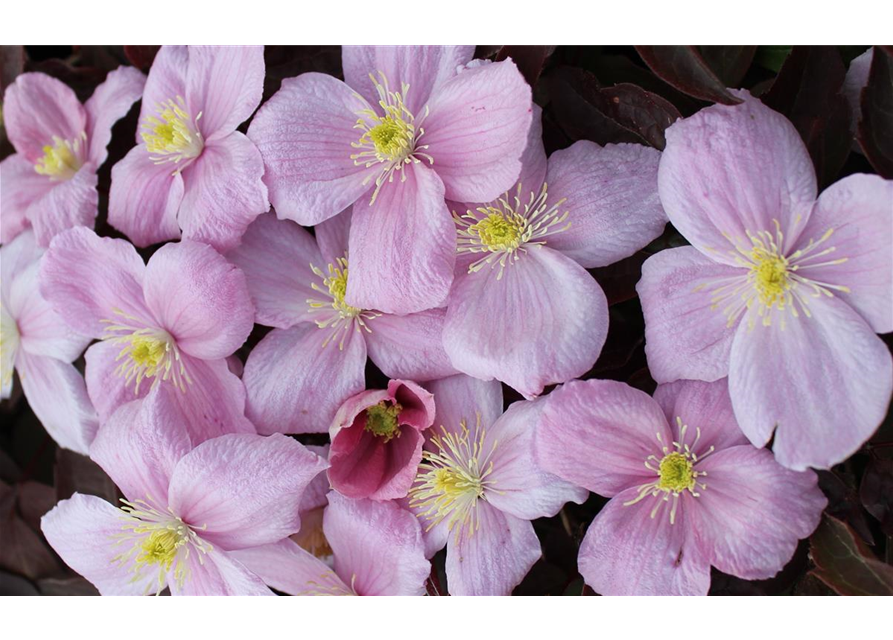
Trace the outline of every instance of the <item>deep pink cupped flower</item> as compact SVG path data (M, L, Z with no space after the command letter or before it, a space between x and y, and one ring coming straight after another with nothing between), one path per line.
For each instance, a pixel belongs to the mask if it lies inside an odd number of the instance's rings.
M479 379L500 379L530 399L541 393L545 385L564 382L588 372L599 356L608 331L608 306L603 290L585 269L605 266L633 254L661 234L667 221L657 195L658 150L631 143L602 146L582 140L545 158L539 110L537 106L517 185L498 200L482 205L453 205L458 235L457 273L449 297L443 336L445 350L456 368Z
M80 103L73 90L59 80L42 73L21 74L6 90L3 103L3 117L6 134L17 152L0 162L0 211L0 242L6 244L27 227L33 227L39 246L47 247L54 234L75 226L93 226L98 211L97 172L105 160L113 126L141 96L146 79L142 73L131 67L123 67L111 72L84 105Z
M229 369L226 358L242 345L253 327L254 311L243 274L207 244L185 241L163 245L145 265L131 244L121 239L101 238L87 228L76 228L57 235L42 261L39 290L70 327L83 335L100 340L86 351L86 387L102 423L120 406L164 384L178 390L174 396L188 418L188 426L196 442L232 431L254 433L254 428L244 416L245 391L241 381Z
M434 423L435 409L432 394L411 381L391 380L386 390L366 390L350 398L340 407L330 428L331 446L329 457L328 477L333 489L353 499L368 498L376 500L387 500L405 497L415 478L422 455L424 431Z
M441 344L444 309L433 309L401 317L354 307L345 302L345 292L354 274L347 250L352 214L349 210L316 226L316 238L291 221L277 220L273 214L262 215L249 227L240 246L226 256L244 272L256 307L258 324L276 327L250 352L243 375L248 397L247 414L260 433L326 433L341 403L364 389L367 354L388 377L424 381L456 374Z
M157 55L150 70L143 97L136 146L113 167L109 206L109 223L140 247L180 237L207 242L222 252L236 245L246 228L258 214L268 211L267 190L261 179L264 169L260 153L251 141L235 129L251 116L261 101L265 73L263 47L163 46Z
M670 127L659 171L660 198L672 223L693 246L664 250L646 261L638 288L646 322L646 352L651 373L659 383L682 379L714 380L727 376L737 421L754 446L763 447L775 433L773 449L779 463L794 469L827 468L849 457L874 432L886 414L893 388L893 359L886 345L874 334L893 330L893 183L871 175L851 175L830 186L816 200L816 177L807 149L791 122L742 91L742 105L710 107Z
M343 47L345 82L324 74L308 73L284 81L280 90L257 112L248 133L263 155L271 201L279 216L313 226L354 205L354 224L349 238L353 275L345 297L351 306L404 315L442 305L449 292L455 259L455 229L444 199L469 202L490 201L515 183L531 119L531 90L511 60L457 71L472 60L474 47L413 46L409 47Z
M137 595L160 592L168 585L173 595L272 595L263 582L233 556L235 550L276 543L300 528L299 508L307 485L327 464L296 441L278 434L267 438L254 434L227 434L193 446L194 440L183 424L188 420L172 397L178 392L167 387L143 401L133 401L119 408L102 427L91 448L91 457L105 470L127 498L120 509L97 497L75 493L71 499L62 501L41 519L41 528L49 543L69 566L93 583L103 595Z
M323 529L334 556L334 568L329 566L290 540L237 552L234 556L272 588L291 595L322 596L357 595L365 596L408 595L425 595L425 582L430 573L431 567L425 556L420 526L416 518L396 503L367 500L351 500L332 491L324 515Z
M654 397L614 380L571 381L548 396L537 426L536 448L538 461L552 474L611 499L593 521L581 545L578 562L580 572L591 587L603 595L706 595L710 585L710 566L750 581L774 576L792 557L800 539L812 534L827 503L813 471L795 472L778 465L769 451L754 448L740 431L733 415L726 379L714 382L682 381L659 386Z
M60 446L86 454L98 427L97 416L89 400L83 378L71 363L79 357L90 340L74 333L39 293L38 276L43 249L39 248L32 230L26 230L0 249L2 276L0 280L0 379L3 399L10 398L14 371L18 371L23 391L30 406L47 431Z
M424 456L407 503L420 519L425 536L428 557L447 546L446 567L449 593L453 595L509 595L541 555L541 546L530 521L541 517L554 516L568 500L582 504L588 493L543 470L534 460L534 431L543 400L514 402L503 414L502 386L496 381L481 381L461 374L425 385L433 393L436 406L435 427L428 429Z

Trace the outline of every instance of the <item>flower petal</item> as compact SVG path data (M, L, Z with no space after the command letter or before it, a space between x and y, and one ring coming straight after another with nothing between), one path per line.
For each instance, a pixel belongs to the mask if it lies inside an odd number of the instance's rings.
M98 209L98 200L96 167L88 162L70 179L59 183L53 188L46 192L44 196L30 205L27 211L27 216L34 230L38 243L45 248L57 234L76 226L93 227Z
M407 314L439 306L447 297L452 280L455 260L455 226L444 201L443 185L433 171L421 165L408 165L392 183L386 183L373 204L364 197L354 205L349 250L350 272L345 299L350 304L359 308L380 310L386 313Z
M645 467L646 459L653 454L660 454L662 443L672 443L672 434L660 407L650 396L623 383L607 380L571 381L553 392L545 399L536 434L535 445L536 456L543 469L561 478L606 497L611 497L630 487L636 487L656 478L655 473Z
M141 99L147 77L136 68L121 66L109 73L103 83L97 87L93 94L85 103L87 136L89 146L87 156L90 162L99 167L105 162L107 155L107 146L112 136L112 128L117 121L127 115L134 103Z
M355 152L350 144L358 142L360 136L355 128L358 112L370 106L344 83L329 75L318 73L305 73L297 77L284 80L279 91L263 104L252 121L248 134L262 154L265 167L264 181L269 189L269 198L278 215L305 225L314 225L344 210L369 190L368 180L379 173L380 167L365 168L362 164L356 165L350 156Z
M700 546L712 564L722 571L748 580L767 579L778 573L792 557L800 539L808 537L818 525L827 500L817 485L817 477L812 471L796 472L784 468L775 461L771 452L754 448L748 444L715 453L699 462L697 470L707 473L707 488L702 490L689 511Z
M511 59L466 70L442 83L433 93L427 105L431 112L423 123L425 132L420 141L428 147L423 151L434 159L433 168L443 182L447 199L463 202L490 202L515 185L521 170L520 158L527 144L532 117L531 90Z
M788 120L742 90L734 93L745 102L733 106L715 105L701 110L693 116L678 121L666 130L667 144L661 158L658 177L660 200L671 222L698 250L725 264L736 264L736 245L752 247L747 235L765 231L775 234L775 219L786 239L786 250L795 241L807 220L817 193L815 172L808 152L798 132Z
M352 220L352 205L339 214L328 219L318 224L314 227L315 238L323 258L323 264L335 263L338 258L342 258L347 255L349 240L349 232Z
M460 423L464 420L470 427L476 423L479 414L482 428L489 429L503 413L503 399L502 386L495 380L486 381L470 377L463 374L460 374L430 382L426 386L434 396L435 408L434 434L438 433L441 425L449 431L458 431Z
M578 264L556 251L540 246L529 246L517 261L506 265L503 271L499 266L457 276L450 298L443 335L444 347L454 366L466 374L485 379L497 378L529 398L538 396L546 385L563 382L582 375L593 366L605 341L608 323L607 301L597 282Z
M57 184L53 182L46 176L38 174L34 169L34 165L21 154L12 154L0 162L0 182L4 187L0 191L0 209L3 213L0 217L0 242L5 245L10 242L31 224L26 216L29 206L40 199Z
M120 406L147 396L152 387L152 380L144 380L137 389L134 383L127 384L126 379L119 368L122 363L118 359L124 347L102 340L92 345L86 350L85 357L86 364L85 373L86 387L91 401L100 419L100 423L104 423Z
M267 437L248 434L227 434L200 444L180 460L172 474L169 492L169 503L172 510L190 524L208 527L201 532L201 538L224 550L245 548L276 542L300 529L299 508L304 491L313 478L326 467L327 463L295 440L278 434Z
M240 562L229 554L218 549L214 549L209 554L203 554L200 561L197 553L191 555L187 560L188 573L182 584L169 575L171 594L177 596L275 596L264 584L261 578L250 571Z
M295 596L304 595L346 595L350 593L348 587L329 566L287 538L277 543L230 552L229 555L239 561L271 587L284 593Z
M670 382L681 378L713 381L728 375L728 364L734 330L729 324L720 302L714 309L713 294L707 284L723 278L746 277L746 271L716 263L692 247L681 247L661 251L646 260L642 268L642 276L636 288L640 298L645 319L645 350L651 375L657 382Z
M751 328L746 321L739 326L732 345L729 387L735 414L743 431L755 446L764 446L777 426L773 450L779 463L791 469L827 468L846 459L868 439L884 419L893 389L893 359L888 349L861 317L844 302L833 298L808 298L812 317L789 318L784 329L777 323L767 327L756 321Z
M631 255L662 234L667 220L657 194L657 172L661 153L652 148L635 144L610 144L603 147L582 139L566 149L557 151L549 158L547 182L550 203L556 203L563 198L562 211L569 211L570 230L548 237L547 246L562 252L587 268L606 266Z
M366 323L371 331L365 335L369 356L379 369L390 378L401 378L422 381L438 379L453 375L457 373L443 347L442 335L445 318L445 309L432 309L403 316L384 314Z
M140 121L144 122L145 118L150 116L157 117L162 109L161 105L177 98L186 96L186 79L189 62L188 47L183 45L172 46L168 45L161 47L152 63L144 89L141 106ZM139 145L142 140L138 130L135 139Z
M185 189L179 212L179 222L185 238L209 243L220 251L225 251L237 245L245 230L258 215L269 210L266 186L261 179L264 173L264 163L259 151L246 136L237 131L225 137L206 143L201 155L183 171Z
M184 240L163 246L150 258L145 271L145 301L159 323L175 338L178 348L189 355L203 359L223 358L232 354L244 343L253 328L254 310L243 273L207 244Z

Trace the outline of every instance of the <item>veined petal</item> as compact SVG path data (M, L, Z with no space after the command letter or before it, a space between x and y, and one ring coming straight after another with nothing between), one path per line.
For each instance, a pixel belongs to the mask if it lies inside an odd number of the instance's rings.
M476 424L479 415L481 428L489 429L503 413L503 396L501 384L494 380L485 381L460 374L430 382L425 386L434 394L435 408L435 418L434 425L438 430L441 426L450 431L456 433L462 420L470 426Z
M187 577L181 585L170 575L169 580L172 595L185 596L270 596L274 595L264 584L260 577L251 572L240 562L229 554L218 549L202 555L200 562L197 553L191 555L186 561L188 569Z
M384 314L367 323L371 331L365 335L369 356L379 369L390 378L400 378L421 381L440 379L457 373L443 347L442 335L446 311L442 309L432 309L403 316Z
M30 225L27 216L27 211L31 204L39 200L58 183L53 182L46 176L38 174L34 169L33 163L29 162L22 154L12 154L0 162L0 181L4 187L0 191L0 209L3 213L0 217L0 242L5 245L9 243Z
M271 587L284 593L295 596L304 595L350 595L350 589L329 566L287 538L277 543L229 552L230 556L238 560Z
M97 214L98 202L96 166L88 162L70 179L59 183L49 190L38 200L31 203L27 210L27 216L33 228L39 244L45 248L56 235L70 228L80 226L92 228Z
M349 235L352 219L352 207L349 207L342 212L316 225L314 231L316 242L323 259L323 264L335 263L338 258L342 258L347 254L349 243Z
M167 45L160 48L153 61L144 89L141 106L140 119L141 124L149 116L157 116L159 108L162 104L186 95L186 79L189 63L188 47L184 45ZM139 129L136 134L136 140L138 144L143 143Z
M135 68L122 66L110 72L103 83L97 87L93 94L84 105L86 112L87 139L89 145L87 157L97 168L105 162L107 155L107 146L111 139L112 128L117 121L127 115L134 103L141 99L146 80L146 76Z

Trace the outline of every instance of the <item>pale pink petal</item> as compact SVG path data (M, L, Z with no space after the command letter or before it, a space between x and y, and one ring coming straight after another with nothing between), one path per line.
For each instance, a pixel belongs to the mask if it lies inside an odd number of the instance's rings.
M108 223L129 238L137 246L142 247L181 237L177 215L184 193L183 177L179 171L174 171L169 163L155 163L143 144L135 147L120 161L112 167L112 178L109 200Z
M817 477L812 471L798 472L788 470L776 463L771 452L754 448L747 444L715 453L702 460L697 466L698 472L706 472L707 488L700 491L700 496L690 501L689 516L700 546L709 562L723 572L749 580L769 579L782 569L792 557L800 539L808 537L818 525L827 500L817 485Z
M12 285L21 274L26 272L39 260L46 250L38 246L33 231L26 231L16 238L0 247L0 259L2 259L2 278L0 278L0 290L4 306L11 312L13 312L9 304Z
M454 366L466 374L484 379L497 378L529 398L538 396L546 385L564 382L584 374L593 366L600 353L607 334L608 314L606 298L596 281L578 264L558 252L542 246L530 246L518 260L505 266L500 280L500 266L459 275L452 290L443 333L444 347Z
M566 502L582 503L590 496L587 490L564 481L542 469L535 458L534 439L544 404L544 398L536 401L522 401L513 403L504 414L488 429L487 437L497 442L491 458L493 465L491 476L494 486L485 490L486 500L499 510L526 520L555 516Z
M521 165L521 171L517 182L522 185L522 192L538 192L546 179L547 167L547 159L543 142L542 121L542 108L533 103L532 119L528 134L527 144L520 158Z
M661 235L668 219L660 204L657 189L657 175L660 153L653 148L635 144L610 144L604 147L583 139L565 149L557 151L549 158L547 182L550 204L566 199L559 209L569 212L570 229L549 237L546 246L561 251L587 268L606 266L629 256Z
M735 94L745 102L732 106L716 104L675 123L666 132L667 144L661 158L658 177L660 200L671 222L696 248L723 264L736 264L735 245L752 247L747 235L765 231L775 234L777 221L785 238L785 250L795 241L807 220L817 193L815 172L809 155L799 133L785 117L769 108L743 90Z
M174 576L169 573L168 580L172 595L179 596L270 596L274 595L264 584L261 578L254 574L235 558L220 549L214 549L210 552L202 555L200 562L198 558L199 553L194 553L186 560L188 572L181 585Z
M673 428L674 435L679 435L678 417L683 425L689 425L684 442L691 444L699 429L700 435L697 439L697 447L693 450L700 456L712 446L719 450L742 444L748 444L748 440L735 419L728 388L728 379L723 379L713 382L706 382L687 380L680 380L672 383L659 385L654 394L654 399L662 408L668 422Z
M281 433L322 433L327 431L341 403L351 396L363 390L365 383L366 346L362 335L351 329L340 350L337 338L324 347L323 343L330 334L330 330L322 330L310 323L302 323L289 329L274 329L253 349L246 363L243 378L247 392L247 416L262 434Z
M202 443L182 458L174 469L170 482L169 503L172 510L192 526L206 527L200 536L221 550L238 549L277 542L300 529L299 509L304 491L313 478L326 467L326 463L295 440L278 434L267 437L247 434L228 434Z
M34 169L34 165L21 154L12 154L0 162L0 182L3 186L0 190L0 209L3 213L0 217L0 240L4 245L10 242L30 225L26 213L31 204L39 200L51 189L58 184L52 181L46 176L38 174Z
M77 227L56 236L42 261L40 276L41 294L73 329L81 334L97 338L103 337L109 320L119 322L125 319L122 313L145 322L151 321L152 316L144 304L142 291L145 266L133 246L123 240L99 237L89 229Z
M777 322L765 327L757 319L750 328L746 319L739 327L732 346L729 385L735 414L743 431L755 446L764 446L777 426L773 450L779 463L793 469L828 468L852 455L872 434L884 419L893 389L893 359L885 344L856 312L841 300L823 297L808 297L811 316L787 317L784 329Z
M378 502L371 500L351 500L333 492L329 496L329 503L324 516L324 532L334 554L335 571L347 583L351 583L358 595L425 595L424 584L431 570L430 564L425 558L420 526L414 515L403 509L395 502Z
M645 350L651 375L657 382L668 382L680 379L697 379L711 381L728 376L728 363L735 326L730 327L724 309L731 301L714 306L712 289L729 283L716 281L726 278L746 277L747 271L715 263L692 247L681 247L661 251L646 260L642 268L642 276L636 288L641 302L645 321Z
M84 379L74 366L53 358L31 354L22 348L16 355L16 368L29 405L46 430L60 446L83 454L87 453L98 428L97 416L88 398Z
M91 345L86 351L85 356L86 364L85 373L86 387L91 401L100 418L100 422L105 422L119 406L147 396L152 386L152 379L144 380L137 390L135 383L126 384L126 379L119 367L128 363L124 355L120 361L118 357L127 345L118 345L103 341Z
M470 377L463 374L460 374L431 382L425 385L434 395L436 413L434 424L435 429L430 432L435 435L440 432L441 426L451 432L460 431L460 422L465 421L470 428L476 424L480 415L480 426L488 430L503 413L503 395L501 385L495 380L486 381Z
M473 535L456 538L452 533L447 546L446 570L449 594L459 596L490 595L507 596L521 581L541 555L541 546L531 523L500 511L485 501L479 501L476 506L480 527Z
M599 513L589 528L580 548L578 566L587 584L601 595L706 595L710 585L710 562L701 551L692 532L694 526L687 511L692 496L682 494L674 525L669 522L668 504L663 502L651 518L656 498L650 498L628 506L624 504L638 498L638 489L630 488L615 496Z
M490 202L515 185L521 171L521 156L526 146L532 118L531 90L511 60L499 62L466 70L441 84L434 92L427 106L431 110L423 124L425 131L419 142L428 146L424 151L434 159L433 167L445 185L445 194L448 199L464 202Z
M330 487L326 473L320 472L311 482L308 486L303 498L300 509L302 515L309 511L321 508L326 506L328 502L327 495L330 491ZM307 449L324 459L327 460L329 455L330 445L326 444L321 446L315 445L306 445Z
M260 108L249 127L249 137L261 152L265 167L264 181L269 188L269 198L278 215L305 225L314 225L344 210L369 190L369 181L381 171L379 166L356 165L350 157L355 151L350 145L359 141L360 133L354 128L360 111L370 108L367 102L358 96L344 83L331 76L318 73L305 73L297 77L284 80L279 91Z
M54 137L73 142L86 130L87 115L72 89L59 80L43 73L25 73L18 76L15 81L7 87L3 103L3 120L6 133L17 152L33 164L45 154L44 146L55 146Z
M94 584L102 595L145 595L159 590L157 572L143 572L142 577L136 579L135 554L127 560L119 561L119 557L129 549L127 541L121 543L120 535L126 532L124 526L127 522L123 513L101 498L75 493L70 499L61 501L54 508L41 518L41 529L48 542L68 566Z
M206 143L201 155L183 171L185 189L179 212L179 221L184 238L207 242L222 252L236 246L245 230L258 215L269 210L266 186L261 179L264 173L264 164L259 151L246 136L237 131L225 137Z
M288 328L299 322L313 321L315 316L310 310L307 300L321 296L311 288L312 282L322 287L322 280L311 271L311 264L325 271L326 266L314 239L308 232L298 225L288 220L277 220L273 213L261 215L249 226L239 246L227 254L227 258L245 274L250 294L256 308L256 321L260 324L281 328Z
M134 103L141 99L147 77L135 68L122 66L109 73L103 83L99 85L85 104L88 147L87 157L97 168L103 164L107 156L107 146L112 136L112 128L117 121L127 115Z
M186 96L190 114L196 117L201 113L197 123L206 142L221 138L235 131L236 127L251 116L260 103L262 97L265 71L263 46L190 46L188 50L189 64L186 79Z
M112 479L130 501L142 500L147 502L157 509L166 510L170 480L177 463L193 448L193 441L188 432L179 405L171 394L158 389L142 400L131 401L117 409L103 424L90 449L90 456Z
M230 557L235 558L272 588L292 596L311 595L350 595L350 589L329 566L299 546L289 538L277 543L229 552Z
M349 247L350 273L345 300L350 304L359 308L379 310L386 313L407 314L439 306L447 297L452 280L456 248L454 223L444 201L443 185L435 172L421 164L406 166L392 182L385 184L372 204L365 195L354 205Z
M606 380L571 381L553 392L546 398L536 431L535 450L537 459L543 469L561 478L606 497L611 497L630 487L635 487L653 479L655 474L644 466L649 455L659 454L662 446L672 442L672 434L660 407L650 396L621 382Z
M163 246L150 258L145 271L145 301L160 325L174 337L178 348L188 355L203 359L225 358L237 350L244 342L252 330L255 316L244 274L215 250L206 244L184 240Z
M409 85L404 97L407 107L418 119L425 104L436 88L446 80L456 75L457 69L472 60L475 46L424 46L344 46L342 50L342 61L346 83L372 104L377 105L380 98L369 75L373 75L377 82L382 83L380 73L384 74L392 91L401 91L401 84Z
M883 179L875 175L855 174L838 181L822 193L802 234L797 249L804 249L810 240L817 242L832 228L834 232L812 259L803 259L797 274L814 281L847 287L850 291L834 291L836 295L856 309L877 333L893 332L893 213L893 181ZM821 251L833 246L834 252L820 256ZM839 260L846 260L839 264L828 264Z
M349 234L353 215L352 207L348 207L345 211L318 224L314 228L315 238L324 260L324 264L335 263L338 258L343 258L347 255L349 240Z
M56 235L72 227L81 226L92 228L98 211L98 200L96 167L88 162L70 179L59 183L27 208L27 216L34 230L38 243L45 248Z
M443 347L442 335L446 311L442 309L432 309L403 316L384 314L367 323L371 332L365 335L369 356L379 369L390 378L402 378L420 381L439 379L458 373L452 364Z
M141 123L149 116L157 117L162 105L171 100L177 101L179 96L185 99L186 93L186 79L189 62L188 47L183 45L174 46L169 45L161 47L154 59L143 91L140 116ZM137 143L142 143L139 129L136 135ZM189 114L194 117L198 114Z

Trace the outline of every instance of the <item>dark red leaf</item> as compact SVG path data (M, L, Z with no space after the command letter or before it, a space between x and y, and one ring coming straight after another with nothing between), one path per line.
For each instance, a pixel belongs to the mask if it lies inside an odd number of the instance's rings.
M692 46L635 46L637 51L648 66L653 72L673 87L693 97L728 105L739 104L740 100L727 91L726 86L711 69L697 49Z
M893 459L871 459L867 466L861 482L859 494L862 503L867 511L881 523L882 529L887 536L893 536Z
M61 567L41 536L32 529L16 512L16 498L15 491L4 484L0 484L0 546L0 569L7 570L33 580L37 578L52 575L58 572Z
M893 567L882 562L873 556L868 548L845 523L831 516L826 515L817 529L810 539L811 555L816 567L812 573L841 595L893 595Z
M47 596L96 596L100 595L97 589L89 582L85 579L79 576L73 576L64 578L49 578L38 580L37 583L41 594Z
M835 471L825 470L817 470L817 474L820 488L827 498L828 502L825 512L847 523L860 537L866 544L874 544L874 538L872 534L868 519L863 509L857 490L857 480L850 474L842 470Z
M124 45L124 52L129 62L135 67L147 73L151 66L157 53L160 49L160 45Z
M24 47L20 45L2 45L0 48L0 98L4 94L6 89L24 69L25 56Z
M495 60L500 61L510 57L514 62L525 79L531 87L535 87L547 59L554 51L555 45L504 45L497 54Z
M861 119L857 128L857 138L865 155L879 174L888 179L893 179L893 55L881 47L876 47L872 60L868 82L861 95Z
M640 279L642 264L650 255L640 250L634 255L606 267L591 269L593 275L601 286L607 298L609 305L617 304L636 297L636 285Z
M726 87L739 87L753 60L757 47L745 45L746 46L697 46L698 51L711 70Z
M62 448L57 450L55 469L55 483L57 500L69 499L75 492L97 496L105 499L113 504L117 504L118 498L117 490L113 482L99 466L87 457Z

